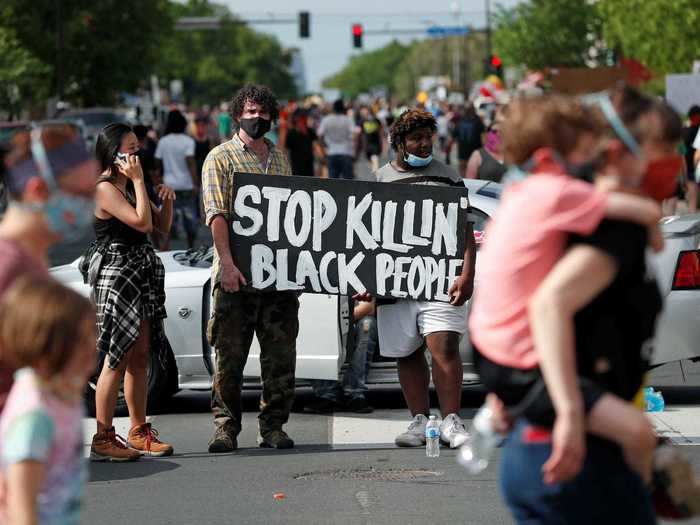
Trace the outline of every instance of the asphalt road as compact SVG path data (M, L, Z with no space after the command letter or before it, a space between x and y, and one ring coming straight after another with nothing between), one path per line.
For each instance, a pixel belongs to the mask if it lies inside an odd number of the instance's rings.
M439 458L426 458L423 449L397 449L391 444L397 428L404 427L408 415L400 391L396 389L371 390L369 398L377 411L369 415L342 413L321 416L304 414L301 410L310 393L305 388L298 393L295 409L286 428L298 445L291 451L270 451L256 446L258 392L248 392L245 397L244 426L237 452L223 455L208 455L205 447L213 429L205 392L182 392L173 399L166 413L151 418L163 437L175 445L176 456L160 459L146 459L134 464L91 464L85 500L84 523L110 524L139 522L152 524L267 523L313 524L414 524L429 523L503 524L512 523L498 493L497 480L498 451L493 463L480 476L470 477L455 461L455 451L443 448ZM669 414L695 409L689 402L700 400L700 388L664 387ZM481 402L481 395L477 389L467 389L464 394L462 415L469 420ZM700 448L686 445L683 450L700 470ZM125 429L129 422L119 419L116 427ZM348 439L347 434L353 432L356 439ZM700 520L685 522L700 524Z

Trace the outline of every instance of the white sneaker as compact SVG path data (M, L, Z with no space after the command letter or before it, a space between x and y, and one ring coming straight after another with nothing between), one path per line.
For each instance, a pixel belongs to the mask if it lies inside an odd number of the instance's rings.
M452 448L457 448L464 444L469 436L464 423L460 417L456 414L449 414L442 422L440 428L440 438L443 443L448 445Z
M424 446L426 443L425 432L428 419L424 414L418 414L413 418L406 431L395 438L395 444L400 447L415 447Z

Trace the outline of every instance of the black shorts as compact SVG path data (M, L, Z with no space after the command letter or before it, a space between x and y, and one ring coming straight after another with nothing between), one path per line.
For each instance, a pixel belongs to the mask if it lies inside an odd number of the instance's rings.
M515 417L523 416L535 425L549 427L553 426L555 418L555 410L539 368L526 370L512 368L494 363L474 348L474 364L482 382L489 391L496 394ZM578 380L584 404L585 414L589 413L593 407L607 391L599 385L587 378L578 376Z

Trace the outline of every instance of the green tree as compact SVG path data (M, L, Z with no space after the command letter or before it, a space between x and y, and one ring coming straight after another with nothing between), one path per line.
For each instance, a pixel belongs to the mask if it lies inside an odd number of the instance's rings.
M697 30L700 25L700 0L599 0L598 7L605 21L604 34L610 47L617 49L625 56L637 59L648 67L660 73L681 73L690 71L694 60L700 59L700 49L696 38Z
M49 76L51 89L55 92L60 81L64 88L66 98L82 105L112 104L119 92L134 89L146 81L158 57L160 34L167 31L173 22L168 13L168 0L150 0L146 2L131 0L33 0L29 9L26 0L4 0L0 12L0 27L13 28L21 45L43 62L51 67ZM57 52L59 39L63 43ZM60 27L61 39L56 38Z
M603 62L606 54L601 40L602 30L602 20L595 4L586 0L529 0L509 9L499 8L494 17L494 42L496 51L503 59L505 63L525 65L530 68L538 69L548 66L571 67L580 67ZM640 0L641 4L647 0Z
M164 35L160 60L156 70L160 78L167 79L178 78L184 80L186 100L197 104L212 103L232 97L234 92L248 82L268 84L280 97L291 97L295 95L295 85L288 68L291 62L291 56L274 37L255 32L232 14L226 7L203 0L190 0L185 4L170 3L170 13L173 18L188 16L222 16L220 29L196 31L170 31Z
M4 111L9 119L19 115L22 109L31 107L39 103L46 95L45 81L49 68L22 46L12 30L0 27L0 110Z
M352 97L380 86L387 88L392 95L400 100L409 101L415 97L420 76L444 76L452 78L454 52L458 51L461 75L452 88L459 91L465 91L472 81L483 76L483 35L475 33L466 37L455 37L415 41L405 45L394 41L379 49L352 57L348 64L337 73L324 81L324 86L341 89L345 94Z
M377 50L360 54L352 57L347 65L336 74L326 79L323 84L325 87L341 89L346 95L353 97L377 87L383 87L393 90L397 72L414 44L404 45L396 40Z

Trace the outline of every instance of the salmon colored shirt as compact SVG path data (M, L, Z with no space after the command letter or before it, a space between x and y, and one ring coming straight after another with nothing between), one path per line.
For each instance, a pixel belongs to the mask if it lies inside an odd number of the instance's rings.
M469 324L470 336L481 353L497 364L520 369L533 369L538 363L529 326L528 305L532 296L546 276L563 254L569 234L590 235L604 218L606 207L606 195L596 190L593 185L562 174L543 174L537 173L507 187L502 196L498 211L486 230L484 243L479 254L479 281L473 302Z

